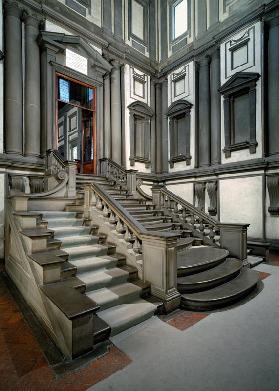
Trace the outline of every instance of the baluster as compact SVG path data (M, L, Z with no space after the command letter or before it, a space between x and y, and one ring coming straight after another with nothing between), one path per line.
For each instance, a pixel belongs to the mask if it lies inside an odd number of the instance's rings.
M214 226L212 225L209 226L210 231L208 236L209 236L210 239L214 242L215 242L214 236L215 238Z
M131 232L127 225L124 226L125 231L124 240L127 242L131 242L132 238Z
M133 251L137 254L141 253L141 244L137 237L135 235L135 240L133 244Z
M184 222L187 222L187 215L186 210L184 207L182 210L182 218Z
M97 195L97 200L96 207L97 209L102 210L102 206L103 207L101 198L98 196Z
M103 216L106 217L110 216L109 215L109 210L106 204L104 204L103 212Z
M116 232L117 230L117 232L122 234L124 231L124 227L122 222L120 218L117 217Z
M109 222L111 224L115 224L117 220L116 219L115 213L113 212L110 213Z
M199 228L200 232L204 235L204 231L205 227L202 219L200 219L200 223Z
M174 208L173 206L174 213L178 213L178 203L174 201L173 204L174 202Z

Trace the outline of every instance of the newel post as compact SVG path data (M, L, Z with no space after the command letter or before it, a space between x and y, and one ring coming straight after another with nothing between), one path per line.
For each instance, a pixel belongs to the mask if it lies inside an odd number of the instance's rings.
M177 234L157 232L150 235L146 234L141 236L142 242L144 261L143 271L144 273L144 280L151 282L151 294L163 300L164 308L166 312L169 312L176 308L180 305L180 295L177 289L177 254L176 250L177 238Z
M220 223L218 225L220 229L220 247L227 249L230 253L230 255L244 261L247 259L247 229L250 224L232 224Z
M131 169L130 170L126 170L127 178L127 188L130 193L135 196L138 196L136 186L136 175L138 171L139 170L135 170Z
M72 197L76 197L76 178L77 166L76 162L70 161L66 162L66 163L68 178L67 192L67 196L70 198Z
M164 184L153 184L152 189L151 187L152 195L152 202L155 206L156 204L156 209L161 209L161 189L166 187L165 186Z

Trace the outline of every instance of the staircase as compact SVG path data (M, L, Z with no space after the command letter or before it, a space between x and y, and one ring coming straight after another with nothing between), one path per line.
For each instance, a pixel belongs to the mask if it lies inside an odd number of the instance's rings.
M210 310L232 304L246 296L257 287L259 277L257 272L244 266L242 261L230 256L230 252L217 246L220 236L215 234L215 244L205 243L204 236L211 233L209 225L204 224L202 236L195 236L196 231L201 221L193 221L193 229L186 229L177 217L181 216L182 210L167 214L165 208L157 209L150 199L145 199L139 195L133 195L124 187L117 187L114 182L101 177L86 175L77 175L77 186L81 192L85 184L96 183L119 204L149 232L175 232L179 238L177 244L177 288L181 295L181 306L187 309L196 310Z
M54 232L54 238L61 243L59 247L69 255L67 264L64 267L64 274L77 277L85 287L85 295L90 299L95 302L99 309L96 315L99 319L97 332L98 336L98 343L103 338L108 338L107 328L110 328L112 336L147 319L154 314L157 307L141 298L148 295L148 285L141 282L138 278L137 270L131 266L126 265L125 257L115 252L115 246L106 244L104 237L92 234L91 227L83 225L82 210L79 211L39 211L42 215L47 227ZM77 204L67 206L67 210L76 209Z

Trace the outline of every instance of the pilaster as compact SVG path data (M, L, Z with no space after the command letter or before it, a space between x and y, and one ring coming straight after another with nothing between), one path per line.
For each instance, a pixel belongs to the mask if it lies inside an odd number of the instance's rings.
M112 62L113 67L111 73L111 132L112 156L112 160L121 165L122 145L122 137L121 124L122 126L121 117L121 65L116 61Z

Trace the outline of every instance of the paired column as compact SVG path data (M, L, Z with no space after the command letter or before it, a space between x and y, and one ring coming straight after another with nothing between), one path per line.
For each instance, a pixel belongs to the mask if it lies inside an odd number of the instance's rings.
M160 82L155 84L155 91L156 113L156 173L161 173L162 171L162 85Z
M28 156L40 156L40 78L40 53L37 41L39 30L39 21L32 16L27 15L24 17L25 25L25 92L24 111L25 133L24 137L25 145L24 153Z
M113 68L111 72L111 141L112 149L111 153L112 157L112 160L121 165L122 149L122 136L121 125L122 127L121 116L122 112L121 111L121 67L117 61L112 62Z
M111 110L110 89L111 91L110 84L110 74L106 74L104 78L104 147L105 157L110 158L111 158Z
M211 58L210 70L210 83L211 105L211 164L217 164L221 163L221 96L219 92L220 82L220 52L219 48L214 51Z
M167 78L163 80L162 85L162 172L167 173L168 171L168 118L166 114L168 110L168 80Z
M211 124L210 93L210 56L205 56L199 63L199 127L199 166L210 166L210 153L211 137L210 132Z
M5 149L6 153L22 154L23 150L23 94L22 55L22 30L21 19L22 11L15 2L8 2L5 5L5 68L4 76L5 88L4 94L5 108L5 117L4 121L5 135Z
M278 104L279 100L279 49L279 17L278 17L269 22L269 29L268 52L268 112L267 116L268 126L268 140L269 154L279 153L279 134L278 130L279 116Z

